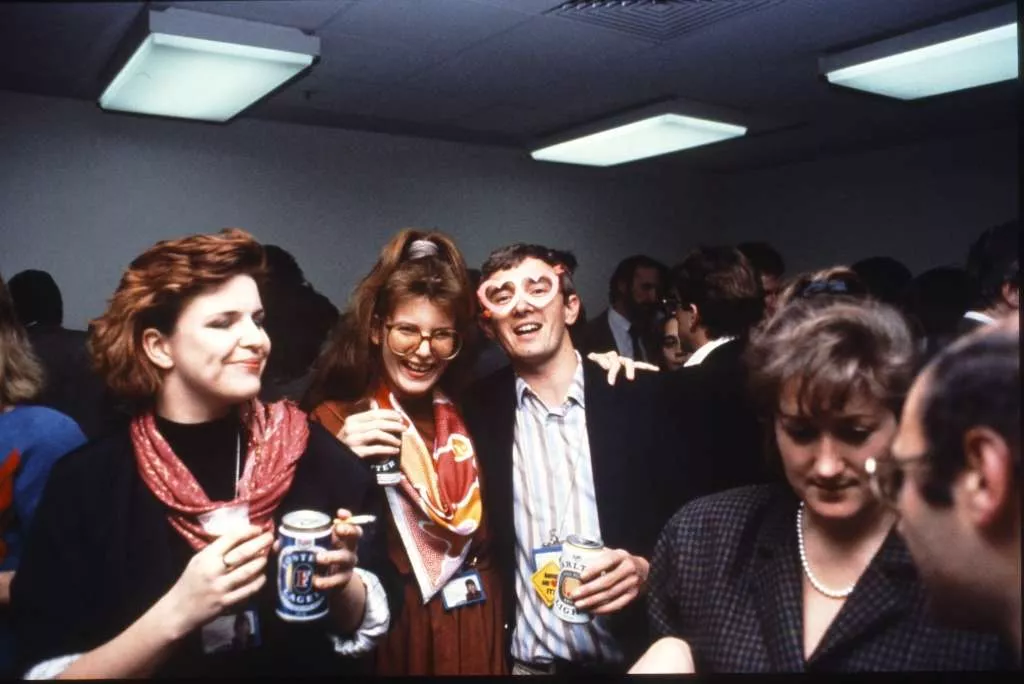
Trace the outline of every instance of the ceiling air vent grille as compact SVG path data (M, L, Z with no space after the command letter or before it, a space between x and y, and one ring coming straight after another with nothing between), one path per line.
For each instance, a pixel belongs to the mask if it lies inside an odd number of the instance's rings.
M570 0L550 10L547 14L596 25L653 42L663 42L722 20L762 9L783 2L783 0Z

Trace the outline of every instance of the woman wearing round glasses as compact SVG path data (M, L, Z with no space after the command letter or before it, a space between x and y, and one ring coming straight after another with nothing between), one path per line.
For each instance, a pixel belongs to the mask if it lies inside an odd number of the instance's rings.
M886 453L895 435L900 406L913 374L913 339L901 315L886 305L841 295L795 299L753 334L747 354L754 398L773 428L778 455L787 483L740 488L703 498L686 505L665 527L651 564L649 613L654 634L664 637L636 665L633 672L809 671L987 669L1001 662L995 637L950 631L932 624L926 615L925 595L906 548L894 530L895 514L872 495L864 463Z
M370 465L387 501L388 519L379 531L402 587L389 634L377 652L377 674L402 675L504 674L500 582L490 564L476 455L459 411L449 397L471 370L472 358L462 350L476 330L475 307L464 259L448 236L405 229L386 244L372 271L358 284L348 307L317 364L306 404L314 408L313 416ZM483 594L468 600L464 588L470 578Z

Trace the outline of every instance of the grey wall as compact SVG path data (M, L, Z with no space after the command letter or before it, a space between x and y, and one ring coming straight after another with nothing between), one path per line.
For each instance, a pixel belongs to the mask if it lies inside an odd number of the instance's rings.
M1017 131L1005 130L734 175L672 175L641 165L599 170L534 162L521 152L346 131L243 120L220 126L104 114L91 103L0 92L0 272L8 276L27 267L53 272L64 293L67 324L79 328L100 312L130 259L159 239L238 226L293 252L316 287L342 306L355 282L370 268L381 245L401 226L436 227L454 236L472 266L478 266L492 248L521 239L575 250L581 264L577 281L591 315L605 307L606 280L617 260L631 253L647 252L671 264L697 242L726 242L763 238L775 243L795 271L882 253L902 259L914 270L961 260L968 244L982 228L1018 215Z
M700 178L682 182L637 174L636 169L600 170L536 163L521 152L328 129L242 120L221 126L104 114L90 103L0 92L0 271L8 276L24 268L41 268L53 273L65 296L66 325L80 327L101 311L129 260L159 239L238 226L293 252L315 286L341 306L358 279L368 271L384 241L405 226L436 227L454 236L472 266L479 266L491 249L516 240L533 241L574 250L580 260L579 287L591 313L604 308L607 278L619 258L634 252L681 252L689 242L675 225L701 226L708 223Z
M853 262L872 255L889 255L902 261L915 273L938 265L962 263L971 242L986 228L1019 216L1018 131L1014 128L984 132L974 135L845 156L774 169L739 174L721 179L716 213L712 218L725 241L742 241L767 235L785 257L789 272Z

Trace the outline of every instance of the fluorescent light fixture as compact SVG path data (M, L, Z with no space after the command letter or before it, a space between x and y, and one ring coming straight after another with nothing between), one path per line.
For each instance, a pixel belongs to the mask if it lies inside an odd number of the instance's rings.
M638 114L617 125L610 122L595 132L581 133L569 139L544 146L531 152L532 158L536 160L605 167L666 154L742 136L747 132L746 127L710 119L666 111L645 116Z
M1018 54L1018 29L1013 5L992 10L903 35L845 53L824 58L820 61L821 69L830 83L903 100L917 99L1015 79L1019 77Z
M149 10L138 45L99 98L100 107L109 110L222 122L230 119L312 65L319 53L319 40L296 29L173 8L160 12Z

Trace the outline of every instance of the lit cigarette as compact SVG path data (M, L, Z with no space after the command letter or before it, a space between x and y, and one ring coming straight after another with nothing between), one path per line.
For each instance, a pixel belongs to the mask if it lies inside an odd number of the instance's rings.
M375 515L369 514L365 514L361 515L356 515L346 519L335 518L335 523L341 523L355 525L359 526L374 523L377 519Z

